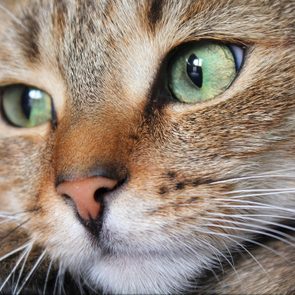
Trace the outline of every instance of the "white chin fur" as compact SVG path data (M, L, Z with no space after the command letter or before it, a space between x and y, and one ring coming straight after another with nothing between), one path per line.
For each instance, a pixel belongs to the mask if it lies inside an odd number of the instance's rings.
M203 262L196 260L196 257L183 257L180 253L178 257L127 257L101 257L98 262L89 269L89 274L90 284L95 288L101 288L105 293L120 294L174 294L188 289L192 286L189 280L197 276L200 269L195 266L202 265L210 263L205 258Z

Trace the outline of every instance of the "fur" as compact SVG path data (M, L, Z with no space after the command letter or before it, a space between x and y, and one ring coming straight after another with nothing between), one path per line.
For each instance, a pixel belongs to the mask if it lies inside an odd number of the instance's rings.
M0 205L10 222L0 225L2 238L0 254L4 255L28 241L38 249L30 254L33 262L25 265L26 274L44 250L57 272L56 288L62 292L62 273L67 270L77 284L86 285L95 292L126 293L171 293L189 291L256 294L272 292L285 294L294 292L294 231L293 224L295 212L295 120L295 5L294 1L220 0L177 1L37 0L23 1L1 0L0 6L0 85L20 84L33 85L52 95L57 114L57 126L47 125L30 129L13 128L0 117ZM243 68L230 88L211 101L194 105L169 102L159 91L165 66L164 60L180 45L200 40L212 40L243 45L247 48ZM101 244L97 245L77 218L74 210L56 193L56 183L62 179L72 179L96 175L100 167L105 167L118 177L128 174L128 182L106 198L107 213L103 222ZM4 282L16 262L13 255L1 262L0 285ZM36 272L46 277L48 262ZM42 290L43 282L33 281L34 290ZM223 267L224 275L217 273Z

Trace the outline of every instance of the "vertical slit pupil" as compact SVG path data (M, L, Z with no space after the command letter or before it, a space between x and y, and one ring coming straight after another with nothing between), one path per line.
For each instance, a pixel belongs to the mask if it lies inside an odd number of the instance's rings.
M27 119L31 118L30 117L31 112L32 108L32 102L30 94L30 88L26 87L23 91L21 99L21 105L23 112Z
M197 87L201 88L203 83L203 75L202 64L202 60L198 58L195 54L191 54L187 60L186 71L187 69L187 74L191 80Z

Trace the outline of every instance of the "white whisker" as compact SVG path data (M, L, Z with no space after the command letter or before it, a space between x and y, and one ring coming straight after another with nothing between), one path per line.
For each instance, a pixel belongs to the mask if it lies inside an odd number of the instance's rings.
M278 219L286 219L286 217L285 216L269 215L245 214L246 215L240 214L228 214L218 213L208 212L208 215L216 216L225 217L237 219L246 220L250 220L261 223L271 225L282 228L287 229L285 230L295 231L295 228L287 225L275 222L262 219L254 218L253 217L253 216L264 217L270 217ZM220 219L222 221L227 219ZM295 218L291 218L294 220L295 220Z
M63 290L63 294L64 292L63 287L64 277L64 271L63 267L61 263L59 263L58 273L57 273L55 282L53 294L55 295L56 294L61 294Z
M20 19L19 19L8 9L4 6L5 5L0 4L0 10L4 11L7 15L10 15L8 16L12 18L10 19L12 19L23 28L27 31L27 29L23 24Z
M32 244L31 240L30 242L28 242L17 248L1 257L0 258L0 262L17 253L28 247L31 243Z
M290 175L283 175L278 174L270 175L264 174L266 175L260 174L262 175L253 176L249 176L239 177L222 180L215 181L209 184L220 184L225 183L238 182L242 180L255 180L265 178L280 178L289 179L293 179L295 178L295 174L294 176Z
M264 246L264 245L258 242L250 240L251 239L244 239L242 237L231 234L225 234L208 231L196 230L202 233L207 233L205 234L216 236L220 236L225 238L228 239L233 242L241 248L247 253L248 253L250 257L254 260L261 269L267 274L267 272L265 269L257 259L247 248L233 238L235 238L242 239L242 240L250 242L255 244ZM272 250L270 247L269 249L272 251Z
M202 241L202 243L203 243L209 247L213 249L214 253L216 250L217 254L215 252L215 257L218 259L219 263L219 264L221 267L223 273L223 269L222 264L219 258L219 256L223 257L233 270L237 276L239 276L238 273L233 264L226 256L225 254L224 254L217 248L208 242Z
M295 241L295 237L292 236L274 229L259 225L253 224L232 220L216 218L210 218L202 217L203 220L214 221L222 222L226 223L230 223L247 226L248 227L256 228L268 231L273 233L278 234L292 241ZM272 224L274 223L268 222L266 221L267 224ZM262 222L263 224L263 221L257 220L254 221ZM292 231L295 231L295 229L291 227Z
M258 189L254 188L252 189L235 190L231 191L225 192L225 194L234 194L245 193L262 192L262 193L267 192L295 192L295 188L280 188L272 189L274 188L268 189Z
M27 247L20 256L15 265L4 281L0 287L0 293L1 293L3 289L11 277L15 272L18 267L26 255L29 250L30 250L32 242L31 244L27 246Z
M262 206L242 205L219 205L219 207L235 209L249 209L247 210L255 209L268 210L272 209L273 210L277 210L289 212L293 213L295 212L291 209L279 209L272 206L266 206L260 205Z
M276 191L272 192L258 193L251 193L242 195L230 196L231 199L245 198L250 197L258 197L265 196L278 195L282 195L286 194L295 193L295 190L290 191L286 190L287 191Z
M45 281L44 285L43 294L44 295L46 295L46 291L48 283L49 277L51 270L53 262L52 260L51 260L47 270Z
M258 202L250 201L246 200L230 199L225 199L217 198L219 199L215 199L215 201L228 202L232 203L236 203L249 204L247 205L232 205L220 204L219 207L223 207L242 208L249 208L247 209L256 208L264 208L276 210L281 211L290 212L294 214L295 214L295 209L286 208L269 204Z
M22 290L25 286L28 281L31 277L35 271L39 266L40 264L43 260L46 254L46 250L44 250L39 257L28 274L25 278L23 282L22 283L21 287L19 288L15 294L18 295Z
M19 218L11 215L8 215L0 214L0 218L6 219L9 220L7 219L12 220L19 220Z
M229 229L238 231L242 231L252 233L259 235L262 235L270 237L274 239L279 240L293 247L295 246L295 244L293 244L287 240L272 234L265 232L262 231L249 229L245 228L241 228L233 226L222 225L210 223L202 225L205 226L218 228L227 229Z
M15 285L14 289L13 294L15 294L21 278L25 267L25 265L33 247L33 244L31 244L30 247L27 252L25 257L24 258L22 266L18 276L18 279Z
M226 250L227 251L229 255L231 260L231 263L234 267L234 260L231 252L228 247L224 241L222 241Z

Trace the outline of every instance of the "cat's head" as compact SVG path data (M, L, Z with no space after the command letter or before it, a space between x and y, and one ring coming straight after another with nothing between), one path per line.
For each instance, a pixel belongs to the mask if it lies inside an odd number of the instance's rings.
M0 208L16 217L33 242L45 249L49 256L75 275L79 276L93 287L116 293L167 293L189 287L192 280L221 259L226 259L227 251L240 248L255 235L263 233L274 223L294 217L294 176L295 42L294 3L286 1L48 1L4 1L0 8L0 84L1 88L0 151Z

